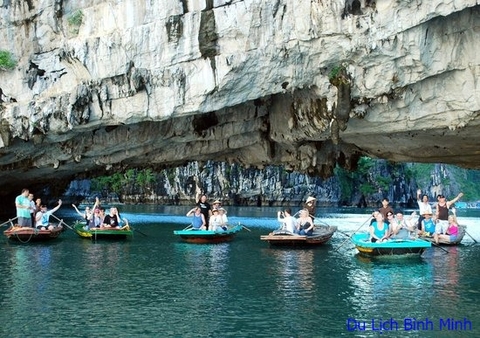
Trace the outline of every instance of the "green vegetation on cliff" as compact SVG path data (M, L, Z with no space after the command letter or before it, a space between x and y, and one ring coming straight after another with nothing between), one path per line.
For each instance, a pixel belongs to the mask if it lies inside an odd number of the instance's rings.
M4 50L0 50L0 70L5 71L14 69L17 63L10 52Z
M437 164L395 163L362 156L355 171L349 172L341 168L336 167L333 179L325 180L310 178L300 174L292 175L281 169L267 168L261 173L252 169L244 170L234 165L215 165L211 163L199 168L197 173L182 174L180 168L169 168L157 173L151 169L130 169L125 172L96 178L91 180L91 190L108 194L115 193L119 196L160 196L171 198L179 193L188 196L195 196L197 183L206 192L206 184L210 186L209 194L217 196L227 196L240 195L249 198L260 195L268 201L286 201L301 197L315 186L321 186L320 193L325 196L318 196L325 202L346 206L374 206L384 197L389 197L392 202L412 206L416 200L416 192L419 188L433 198L435 194L442 193L452 198L462 191L465 196L461 201L473 201L480 200L480 185L474 183L480 180L480 170L468 170L449 165ZM269 189L276 192L267 196ZM263 183L270 186L264 188Z

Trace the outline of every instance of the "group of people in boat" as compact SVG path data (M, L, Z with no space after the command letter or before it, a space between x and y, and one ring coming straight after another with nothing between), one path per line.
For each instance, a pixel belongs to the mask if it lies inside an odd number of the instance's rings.
M303 208L298 213L299 217L296 219L292 213L290 208L286 208L282 211L277 211L277 217L278 221L282 224L281 229L282 231L286 231L293 234L307 236L312 236L315 227L314 223L316 198L309 196L306 201Z
M221 201L216 200L210 205L207 200L207 196L202 194L194 208L188 211L186 215L188 217L193 217L192 224L192 230L224 231L228 230L228 223L227 212L221 205Z
M99 198L97 197L93 206L94 207L86 207L84 212L81 212L75 204L72 204L72 206L76 211L86 222L85 230L94 229L121 229L128 228L128 221L121 218L118 209L115 207L111 207L108 214L105 213L105 209L101 206ZM122 227L122 220L125 223Z
M437 195L437 203L432 207L426 194L422 194L420 188L417 192L417 201L419 208L420 217L416 217L416 212L413 212L407 220L401 212L395 213L393 209L389 204L388 198L382 199L382 207L373 213L369 229L371 242L381 242L386 240L395 238L400 239L416 238L418 236L433 238L436 243L443 242L455 242L459 232L459 228L455 213L451 213L448 211L453 210L452 205L464 195L460 192L454 199L447 201L445 196L442 194ZM434 207L435 213L432 212Z
M41 199L37 198L34 202L34 195L26 188L24 188L19 196L15 197L15 203L18 226L23 227L34 228L40 230L51 230L56 227L61 227L61 225L55 225L49 222L50 216L61 207L63 201L59 200L57 206L50 210L48 210L46 205L42 203Z

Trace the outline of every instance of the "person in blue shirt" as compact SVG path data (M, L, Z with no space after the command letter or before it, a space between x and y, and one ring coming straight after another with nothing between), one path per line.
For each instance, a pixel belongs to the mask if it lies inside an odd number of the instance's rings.
M185 215L188 217L193 216L192 226L194 230L206 230L206 223L205 218L201 211L200 207L197 206L192 209Z
M427 212L428 213L423 214L424 218L422 222L422 230L420 233L421 236L431 237L434 235L435 231L436 225L432 217L432 214Z
M375 215L375 221L371 223L369 230L370 234L370 241L373 242L382 242L388 239L390 235L390 229L389 224L385 222L382 214L380 213L379 213Z

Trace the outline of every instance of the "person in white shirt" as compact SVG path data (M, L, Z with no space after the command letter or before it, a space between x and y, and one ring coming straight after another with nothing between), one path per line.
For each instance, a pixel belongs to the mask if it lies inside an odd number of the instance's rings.
M292 234L296 232L296 229L295 220L291 214L291 209L287 208L283 210L285 211L278 211L277 216L278 221L282 223L282 230L284 230L292 233Z
M52 230L53 226L49 224L49 219L50 215L51 215L60 208L62 204L62 200L58 200L58 205L54 208L48 211L46 205L42 205L40 211L37 212L36 217L36 227L37 229L46 230Z
M212 211L212 215L209 220L209 225L208 230L213 231L219 231L226 230L221 226L223 226L222 221L223 223L223 220L219 213L219 210L217 209L213 209Z
M228 223L228 219L226 214L226 210L225 209L221 207L221 208L217 209L219 210L219 214L222 219L222 227L224 227L226 228Z
M421 189L417 189L417 203L419 207L419 214L420 216L417 223L417 228L422 231L423 231L422 226L422 222L424 218L423 214L432 214L432 208L429 202L428 196L425 194L421 195Z

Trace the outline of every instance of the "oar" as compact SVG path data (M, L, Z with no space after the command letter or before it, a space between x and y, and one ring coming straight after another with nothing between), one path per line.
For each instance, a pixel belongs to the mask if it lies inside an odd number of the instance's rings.
M251 230L247 228L247 227L242 224L239 223L240 226L244 229L250 232L251 232Z
M466 230L465 228L465 233L476 243L474 244L478 243L477 240L474 240L476 239L472 237Z
M149 236L147 235L141 231L135 228L133 230L138 232L144 236L147 237Z
M450 252L438 244L434 242L431 242L433 246L434 246L441 249L448 254Z
M9 219L9 220L1 224L0 223L0 227L6 224L10 223L16 219L18 218L18 216L12 219Z
M341 234L349 238L350 238L350 235L344 232L337 229L337 231L336 232Z
M363 223L362 224L361 226L352 233L352 235L343 242L340 245L335 251L338 251L345 243L350 240L352 236L357 232L368 222L372 219L372 218L371 214L368 219Z
M52 214L51 216L53 217L60 222L59 225L63 224L62 223L66 225L69 229L74 230L74 229L65 222L64 223L63 219L60 219L56 216Z
M183 231L187 230L193 227L193 224L191 224L189 225L182 230Z

